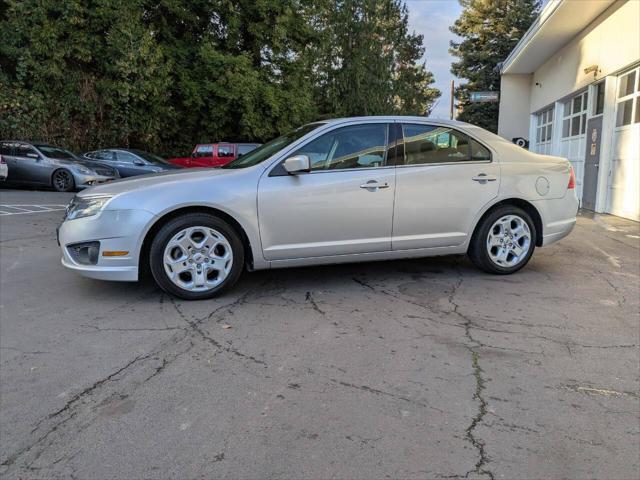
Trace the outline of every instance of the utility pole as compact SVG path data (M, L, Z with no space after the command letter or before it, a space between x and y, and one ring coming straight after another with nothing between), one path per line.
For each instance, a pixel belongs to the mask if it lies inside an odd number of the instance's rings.
M454 118L454 80L451 80L450 97L450 119L453 120Z

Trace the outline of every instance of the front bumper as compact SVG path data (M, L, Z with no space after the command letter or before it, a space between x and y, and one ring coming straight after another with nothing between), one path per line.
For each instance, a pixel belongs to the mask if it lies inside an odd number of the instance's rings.
M58 231L58 240L62 250L62 265L86 277L105 280L124 281L138 281L139 252L147 229L154 219L154 214L144 210L104 210L97 215L71 220L64 221ZM89 265L77 262L69 252L68 247L75 244L96 241L100 243L100 248L97 263ZM103 257L103 251L127 251L127 255L114 257Z
M114 176L92 175L83 174L75 172L72 172L74 177L75 184L77 189L83 189L103 183L111 181L118 179Z

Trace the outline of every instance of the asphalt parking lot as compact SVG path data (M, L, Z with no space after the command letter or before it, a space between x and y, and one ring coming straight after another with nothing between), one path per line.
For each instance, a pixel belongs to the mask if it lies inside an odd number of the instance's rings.
M514 276L500 277L479 273L465 258L451 257L246 273L234 290L215 301L188 302L172 299L150 284L107 283L82 278L62 268L54 233L70 194L2 189L0 193L0 394L0 474L5 478L386 478L601 478L634 479L640 477L640 228L636 223L609 216L582 216L570 238L536 252L529 266Z

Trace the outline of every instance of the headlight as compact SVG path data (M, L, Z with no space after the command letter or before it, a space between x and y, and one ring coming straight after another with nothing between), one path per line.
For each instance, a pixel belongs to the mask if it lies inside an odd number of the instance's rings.
M96 215L106 204L112 197L108 196L103 196L99 197L88 197L84 198L80 197L75 197L67 207L66 220L71 220Z
M94 172L86 166L78 165L74 167L78 172L83 174L88 175L94 174Z

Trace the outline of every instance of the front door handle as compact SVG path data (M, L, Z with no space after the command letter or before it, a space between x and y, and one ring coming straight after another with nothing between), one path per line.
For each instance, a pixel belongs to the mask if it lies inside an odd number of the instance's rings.
M474 177L473 176L471 180L479 182L483 184L487 182L496 181L497 177L493 176L482 173Z
M372 189L370 190L378 189L389 188L389 184L387 183L382 184L374 180L369 180L369 181L361 185L360 184L360 188L367 189Z

